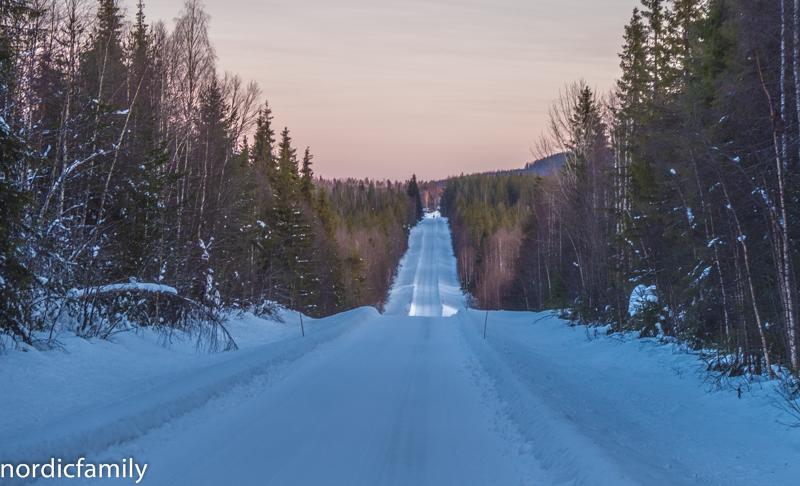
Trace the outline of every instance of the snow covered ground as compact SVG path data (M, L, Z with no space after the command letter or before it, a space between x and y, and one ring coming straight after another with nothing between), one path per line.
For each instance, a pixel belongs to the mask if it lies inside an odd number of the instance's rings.
M777 423L789 419L769 402L775 397L767 383L763 388L756 382L738 400L736 390L718 391L700 376L697 358L681 351L677 346L664 345L653 340L624 339L619 336L594 335L594 330L583 327L570 328L546 313L490 312L486 340L482 339L485 313L472 310L457 315L464 337L493 386L503 413L515 424L538 462L555 476L556 483L576 484L707 485L800 484L800 431Z
M305 319L306 338L300 337L297 314L284 313L285 324L246 316L228 324L242 350L209 356L195 354L187 342L165 349L151 336L120 335L115 343L62 338L68 352L12 352L0 358L0 463L47 462L51 457L115 463L130 457L149 466L140 485L301 485L446 484L700 485L800 485L800 432L776 423L787 418L771 405L768 386L745 389L741 400L734 391L709 392L694 357L650 340L628 340L568 326L547 314L489 312L486 339L482 338L486 313L463 308L446 220L433 213L412 231L409 249L403 260L384 315L368 307L320 320ZM40 479L37 484L105 484L103 479ZM112 483L134 483L135 479L112 479ZM21 483L0 478L2 484Z

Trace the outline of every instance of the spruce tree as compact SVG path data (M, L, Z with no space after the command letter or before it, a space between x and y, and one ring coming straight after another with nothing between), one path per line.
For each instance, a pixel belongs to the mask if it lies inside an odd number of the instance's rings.
M578 98L574 101L573 112L569 119L570 138L567 143L567 148L570 154L568 158L568 166L570 160L575 164L586 164L591 155L590 153L598 136L601 135L600 116L594 95L588 86L583 86L578 93ZM586 171L585 167L581 168L573 167L579 171Z
M271 183L275 183L277 172L277 167L273 151L275 146L275 132L271 125L272 121L272 113L267 102L260 111L256 121L256 128L253 139L253 143L249 153L253 164L256 169L263 172Z
M160 140L157 121L158 97L154 96L157 65L151 46L152 40L145 20L144 3L140 0L137 5L137 11L127 50L128 56L127 106L130 110L126 120L119 120L123 125L127 122L127 129L115 169L116 175L113 179L116 187L109 196L107 221L113 229L113 237L108 240L110 256L106 259L110 264L108 279L115 280L135 277L141 280L157 280L162 265L152 265L151 255L158 253L156 249L169 232L163 227L162 220L168 212L162 198L163 191L176 179L164 169L171 158L165 143Z
M13 103L18 81L15 67L20 48L18 27L26 17L34 14L28 7L26 1L13 0L0 3L0 207L2 211L0 218L0 334L10 334L30 343L29 335L25 331L21 303L23 294L31 285L31 275L21 261L23 238L22 221L30 195L20 187L23 163L26 156L26 143L12 127L16 126Z
M667 13L663 0L640 0L644 7L643 16L647 21L648 43L648 50L650 66L651 82L651 88L654 95L663 93L663 78L667 75L669 54L667 43L667 21L665 17Z
M131 36L131 65L134 80L144 75L148 65L148 55L150 40L147 31L148 26L145 22L144 5L142 0L138 0L136 19Z
M305 214L301 202L300 183L295 149L291 145L290 131L286 128L282 131L275 179L273 204L265 218L269 222L266 229L267 255L270 261L271 280L275 283L275 290L285 303L299 310L304 309L316 314L315 304L318 281L315 269L313 241L315 236L309 220L314 214Z
M637 213L635 218L631 217L631 211L646 210L655 197L653 183L654 176L652 165L641 157L646 132L645 128L650 119L654 96L654 63L651 35L654 24L659 30L662 21L660 1L643 2L646 8L655 9L656 13L646 10L642 16L638 8L634 8L632 17L625 29L623 50L620 55L622 74L617 84L617 94L620 104L614 129L615 141L618 150L613 206L617 221L617 231L622 236L618 241L616 261L619 282L625 281L631 266L637 266L638 258L631 254L630 243L641 244L639 238L644 234L642 216Z
M122 30L122 16L115 0L99 0L99 8L97 14L97 23L81 67L90 93L101 103L114 104L118 106L123 105L126 98L126 89L121 89L126 81L126 68L124 64L124 54L121 42Z
M334 241L335 222L334 217L334 213L331 207L327 192L322 186L317 192L317 196L315 204L315 210L323 225L325 233L330 240Z
M410 203L412 207L412 217L411 226L413 226L423 218L423 210L420 193L415 174L413 174L411 179L408 184L407 190L407 194L410 199Z
M281 140L278 147L279 151L279 155L277 163L277 173L275 179L275 186L276 196L282 200L295 200L299 189L299 182L298 165L296 155L296 149L292 148L288 128L285 128L281 134Z
M621 60L620 65L622 72L621 76L617 83L618 94L624 111L624 116L628 118L632 117L634 112L639 111L642 101L642 96L647 93L648 77L648 68L646 48L647 38L645 28L642 22L642 17L638 8L634 8L632 17L629 23L625 28L623 51L619 56Z
M21 294L30 283L30 276L28 271L22 264L20 260L22 240L22 229L21 222L28 199L28 194L19 187L18 182L20 163L25 158L24 143L9 128L5 121L6 109L0 116L0 207L4 208L0 221L0 333L9 332L26 340L20 306ZM0 63L6 64L8 58L3 45L0 49ZM8 87L2 80L2 88Z
M303 199L312 206L314 202L314 195L313 172L311 168L313 156L310 153L310 149L307 147L304 154L302 165L300 183L300 192Z
M676 80L687 77L689 73L688 63L691 57L692 45L691 38L695 23L702 17L703 12L700 0L674 0L672 13L669 17L667 46L674 70L673 76Z

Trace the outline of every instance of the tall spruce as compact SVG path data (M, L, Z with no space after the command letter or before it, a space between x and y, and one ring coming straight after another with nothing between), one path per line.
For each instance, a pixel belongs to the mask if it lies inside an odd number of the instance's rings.
M313 156L310 152L308 146L305 151L302 163L300 183L300 193L303 199L309 204L314 204L314 195L313 172L311 168Z
M411 199L413 219L415 223L423 218L423 206L421 201L421 197L415 173L412 177L408 183L407 190L407 196Z
M22 295L32 283L30 273L21 261L23 238L23 222L30 196L22 187L23 162L26 157L26 141L18 135L18 125L13 105L19 80L15 69L20 52L20 27L28 16L37 14L30 9L25 1L12 0L0 3L0 207L4 208L0 222L0 334L8 334L30 343L30 334L26 330L22 308L23 304Z
M272 127L272 113L267 102L259 112L256 122L256 127L253 139L253 144L249 152L253 164L256 168L264 173L269 181L274 184L276 180L277 170L277 166L274 153L275 143L275 133Z

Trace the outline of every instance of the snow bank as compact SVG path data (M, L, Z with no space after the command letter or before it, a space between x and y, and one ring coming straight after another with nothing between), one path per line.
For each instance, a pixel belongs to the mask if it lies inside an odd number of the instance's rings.
M489 378L491 393L496 393L503 405L501 411L513 422L544 469L553 475L555 484L581 485L664 484L674 485L717 484L733 485L772 484L795 484L800 476L800 434L776 422L786 418L770 403L774 396L769 389L744 388L741 400L735 391L716 391L705 385L695 356L681 352L678 347L643 338L624 343L619 336L594 335L593 328L565 326L563 321L543 313L489 312L487 338L483 338L485 312L469 311L456 314L463 337Z
M616 467L608 454L580 432L572 421L572 416L561 413L560 408L552 408L521 381L520 371L542 372L526 369L534 363L521 362L515 359L507 360L500 354L510 354L507 349L497 349L482 339L485 313L471 310L456 315L464 337L472 349L491 383L491 393L496 393L501 405L500 413L516 425L532 454L544 470L551 474L555 484L585 485L634 485L639 483L628 478ZM491 337L490 343L495 339L498 312L490 312L487 335ZM528 321L532 320L530 312L525 316L517 315Z
M291 363L316 348L339 337L380 314L373 308L361 308L322 320L304 318L306 338L300 337L297 313L284 314L284 339L259 345L250 345L241 338L255 335L252 318L230 325L231 330L244 349L212 356L192 356L173 350L153 351L154 345L131 335L124 335L124 345L98 341L83 341L82 346L73 346L74 354L13 352L0 359L0 389L4 390L0 402L3 420L0 455L5 463L38 462L54 457L70 460L103 450L112 445L131 440L177 417L201 406L211 399L267 373L273 368ZM155 358L149 366L144 366L140 361ZM130 374L129 368L143 374L139 376ZM21 426L12 426L13 421L21 422ZM55 419L46 416L51 410ZM185 359L189 365L178 364ZM149 382L157 383L148 389Z

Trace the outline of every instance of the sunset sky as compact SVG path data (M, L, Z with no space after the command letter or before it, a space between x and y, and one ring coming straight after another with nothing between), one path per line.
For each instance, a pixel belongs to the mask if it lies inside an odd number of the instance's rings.
M414 173L423 180L444 178L449 175L521 167L533 158L530 150L546 125L548 107L564 84L582 77L601 92L610 89L619 72L618 60L624 26L638 0L426 0L336 0L205 0L205 9L211 16L210 34L218 55L218 72L231 71L258 82L273 111L277 131L288 125L298 153L310 145L316 174L326 177L342 177L407 179ZM148 21L163 19L170 30L184 0L151 0L144 5ZM128 0L128 20L133 18L135 1Z

